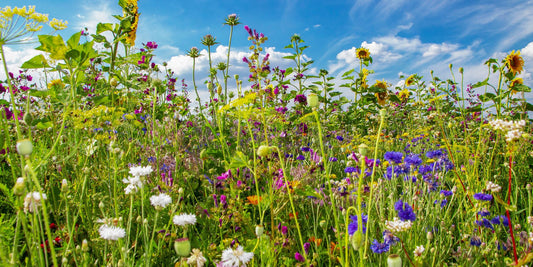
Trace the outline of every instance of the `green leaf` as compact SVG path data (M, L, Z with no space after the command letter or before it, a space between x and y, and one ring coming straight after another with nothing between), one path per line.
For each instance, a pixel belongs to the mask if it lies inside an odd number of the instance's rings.
M67 42L67 46L70 48L75 48L79 46L80 39L81 35L81 31L78 31L78 32L72 35Z
M96 33L99 34L103 32L109 31L113 31L113 24L111 23L98 23L97 26Z
M53 122L49 121L45 122L40 122L36 124L38 125L35 125L36 128L42 130L49 129L47 128L53 127Z
M48 68L50 68L50 67L47 63L47 62L45 58L42 54L40 54L23 63L21 67L21 68L26 69Z
M54 36L48 35L39 35L39 41L41 45L35 49L42 51L50 53L54 55L60 50L66 48L63 38L59 35Z
M247 166L248 159L247 158L244 154L244 153L240 151L236 151L235 154L231 160L230 165L229 163L229 168L233 169L238 168L242 168Z
M296 55L292 55L288 56L284 56L283 58L285 59L289 59L294 60L296 57Z
M479 99L483 102L487 102L491 100L494 100L496 97L496 95L492 93L486 93L484 94L479 96Z
M72 49L68 51L65 55L65 59L69 60L70 59L77 59L79 57L80 53L79 51L75 49Z
M496 202L504 206L505 209L511 211L516 211L517 209L518 208L514 205L509 205L506 203L496 195L493 195L494 198Z
M477 88L488 84L488 82L489 78L488 78L483 81L477 83L473 85L472 84L472 88Z

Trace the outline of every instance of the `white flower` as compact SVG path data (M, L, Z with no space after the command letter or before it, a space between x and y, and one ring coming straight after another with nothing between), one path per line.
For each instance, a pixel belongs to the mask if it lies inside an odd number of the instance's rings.
M187 260L187 264L196 265L197 267L201 267L204 266L205 262L207 261L205 257L204 257L202 253L199 249L193 248L195 249L192 249L191 255Z
M101 238L107 240L113 240L115 241L121 238L125 237L126 233L125 230L119 227L113 226L103 225L98 229Z
M395 217L394 217L393 221L386 221L385 223L385 227L391 231L391 232L396 233L408 230L409 229L412 227L412 221L406 220L408 221L401 221L399 218Z
M154 195L150 197L150 199L151 205L157 208L164 208L169 204L170 204L172 200L170 196L164 193L159 195Z
M146 176L150 174L153 170L151 166L149 165L145 167L139 166L134 166L130 167L129 173L133 176L135 177Z
M239 245L236 249L228 248L223 251L221 261L223 267L237 267L242 265L246 265L253 257L254 256L253 252L246 252L244 251L242 246Z
M486 191L496 192L500 192L501 188L501 186L490 181L487 181L486 186Z
M34 191L29 193L25 196L24 203L24 210L27 214L28 210L30 212L34 212L37 208L37 207L42 205L41 198L41 196L39 192ZM46 200L47 198L46 194L42 193L42 200Z
M175 215L173 218L173 223L180 226L184 226L189 224L194 225L196 222L196 216L193 214L181 214L179 215Z
M424 249L423 245L419 245L421 246L417 246L414 251L415 252L413 252L416 257L420 257L423 253L425 251L425 247Z
M143 184L139 176L135 176L131 177L126 178L128 179L123 179L122 181L127 184L129 185L124 189L126 194L129 194L134 191L135 192L137 192L139 188L142 188Z
M93 155L97 148L98 147L94 144L98 141L95 139L90 139L89 141L88 139L88 144L85 149L86 155L89 156Z

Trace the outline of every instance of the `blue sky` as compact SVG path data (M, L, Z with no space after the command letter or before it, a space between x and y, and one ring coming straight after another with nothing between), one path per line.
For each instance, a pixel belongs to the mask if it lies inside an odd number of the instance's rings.
M512 50L521 50L526 63L526 70L521 74L527 85L532 86L533 52L533 0L479 1L388 0L373 1L367 0L300 1L296 0L221 1L209 0L179 1L157 1L139 0L139 9L141 13L136 43L139 48L142 43L154 40L158 45L155 62L167 62L180 78L190 81L191 60L184 54L193 46L204 49L199 40L205 35L212 34L220 43L213 57L215 62L224 61L229 35L229 26L223 24L225 18L232 13L237 14L242 24L235 28L232 46L231 72L246 76L246 65L239 60L249 54L247 36L244 25L248 25L270 38L264 46L271 55L271 65L285 68L294 65L280 58L290 51L284 49L293 34L299 34L309 47L305 52L306 59L315 61L310 73L317 73L319 69L328 69L333 77L357 65L353 50L362 46L370 49L375 63L370 66L375 72L369 81L385 79L392 84L397 84L399 75L417 73L428 79L430 70L434 70L436 75L442 78L449 78L448 64L453 63L455 68L464 67L467 81L474 82L485 79L488 69L482 64L490 57L501 59ZM69 28L60 34L67 36L87 26L92 34L98 22L116 22L112 15L122 13L116 1L72 1L44 0L38 1L4 0L2 4L14 6L35 5L38 12L69 21ZM27 52L28 47L10 47L10 66L14 66L31 56L34 52ZM198 76L207 77L207 56L198 60Z

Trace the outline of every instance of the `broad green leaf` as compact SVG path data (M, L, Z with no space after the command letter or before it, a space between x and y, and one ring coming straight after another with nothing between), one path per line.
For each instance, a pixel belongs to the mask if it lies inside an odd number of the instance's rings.
M40 54L23 63L21 67L21 68L26 69L31 69L46 68L50 68L45 58L42 54Z
M492 93L486 93L484 94L479 96L479 97L482 102L486 102L492 100L494 100L496 97L496 95Z
M113 24L111 23L98 23L96 31L97 34L99 34L106 31L112 31L113 29Z
M242 168L247 166L247 162L248 160L244 153L240 151L236 151L234 156L233 156L229 165L229 168L233 169L238 168Z
M53 55L52 56L56 55L58 51L66 49L63 38L59 35L54 36L50 35L39 35L39 41L41 45L35 49L49 53Z
M35 125L36 128L42 130L49 129L47 128L53 127L53 122L49 121L45 122L40 122Z
M69 48L75 48L79 46L79 43L81 35L81 31L78 31L78 32L72 35L67 42L67 44Z

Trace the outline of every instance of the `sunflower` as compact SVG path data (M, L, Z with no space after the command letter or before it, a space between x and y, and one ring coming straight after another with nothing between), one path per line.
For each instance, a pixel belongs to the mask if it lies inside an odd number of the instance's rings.
M357 58L361 59L362 60L369 59L370 57L370 53L368 49L364 48L359 48L356 50L356 54Z
M515 78L511 81L511 83L509 87L511 88L511 89L518 85L522 85L523 83L523 79L518 77L517 77ZM519 92L515 90L513 90L512 89L511 94L515 94Z
M413 74L414 75L410 75L405 81L405 86L407 87L413 85L415 82L415 75Z
M400 91L398 95L399 98L403 101L407 100L409 98L410 94L409 90L407 89L403 89L405 90Z
M138 25L139 17L137 0L127 0L126 3L127 6L123 7L123 9L124 15L128 15L131 16L131 25L128 31L127 30L127 35L125 39L125 42L131 46L135 46L136 33Z
M520 55L520 51L516 51L516 53L514 50L505 58L504 63L513 74L520 73L522 72L524 64L524 60L523 59Z
M386 104L386 101L388 97L387 88L387 83L384 81L379 81L378 79L374 85L374 87L377 87L381 89L383 89L386 91L375 93L376 99L377 97L378 104L382 106Z

